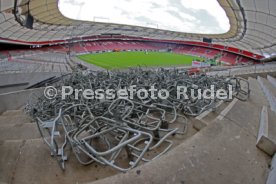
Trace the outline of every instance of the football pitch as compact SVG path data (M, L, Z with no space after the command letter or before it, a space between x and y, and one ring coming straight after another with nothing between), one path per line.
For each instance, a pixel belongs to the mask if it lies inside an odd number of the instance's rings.
M202 60L201 58L194 56L185 55L173 53L153 52L110 52L108 53L87 54L78 56L78 58L84 61L106 69L121 69L131 67L142 67L175 66L180 66L191 65L193 60Z

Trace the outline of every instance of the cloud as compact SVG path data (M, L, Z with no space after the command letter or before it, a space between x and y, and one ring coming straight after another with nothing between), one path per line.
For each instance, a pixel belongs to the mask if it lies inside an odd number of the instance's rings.
M217 0L157 0L159 1L151 0L103 0L99 1L83 0L60 0L59 8L64 15L70 18L92 21L97 17L101 17L103 19L96 19L99 21L149 27L157 27L161 29L166 29L181 32L204 33L223 33L229 31L229 21L223 9L218 4ZM84 2L84 6L80 4Z

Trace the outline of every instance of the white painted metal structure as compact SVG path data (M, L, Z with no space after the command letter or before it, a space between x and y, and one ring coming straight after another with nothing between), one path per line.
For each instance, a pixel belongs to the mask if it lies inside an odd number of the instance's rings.
M194 41L202 41L203 37L213 38L214 43L220 44L245 50L258 54L263 55L267 54L271 55L276 53L276 0L217 0L225 11L230 21L231 28L226 34L207 35L187 33L175 32L164 30L125 25L112 24L72 20L65 17L61 14L58 8L58 0L0 0L0 41L5 42L17 42L32 44L40 44L69 39L73 35L76 37L90 36L104 34L119 34L138 37L160 39ZM32 15L34 19L33 29L29 29L24 26L26 18L28 14Z

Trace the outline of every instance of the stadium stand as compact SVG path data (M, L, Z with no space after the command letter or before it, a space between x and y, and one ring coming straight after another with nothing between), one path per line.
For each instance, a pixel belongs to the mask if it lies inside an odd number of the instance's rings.
M223 55L218 59L228 64L233 65L240 63L245 63L249 61L254 61L257 59L246 57L237 53L236 54L223 50L218 50L216 49L197 46L192 46L184 44L171 44L149 41L134 41L130 40L126 41L102 40L100 41L94 41L73 43L65 45L53 46L49 46L42 48L31 50L21 50L4 52L0 53L2 58L7 58L11 59L20 57L24 56L24 57L32 55L35 53L47 54L48 53L56 53L58 52L64 54L68 53L69 51L73 52L78 55L79 54L107 51L131 51L129 50L138 51L168 51L170 50L175 53L191 55L203 57L211 59L215 57L219 54ZM42 58L36 58L41 61ZM64 58L66 56L61 56ZM55 60L53 57L53 61Z
M11 55L13 59L8 60L7 58L1 61L0 64L1 65L0 70L0 74L7 73L22 73L43 72L57 72L64 73L72 71L70 67L67 63L66 56L65 54L55 53L39 53L41 54L28 53L24 52L24 55L20 54L15 54L14 52L10 52Z

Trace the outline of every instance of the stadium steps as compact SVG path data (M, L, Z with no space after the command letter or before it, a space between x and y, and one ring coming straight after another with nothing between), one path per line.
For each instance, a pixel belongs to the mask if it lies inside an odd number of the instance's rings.
M15 126L13 125L18 125L26 123L31 123L31 119L22 111L22 108L18 110L10 110L2 113L0 117L0 126L5 126L10 125Z
M22 110L5 111L0 117L0 183L18 183L22 184L37 183L47 183L51 184L66 183L75 183L91 181L110 176L118 173L118 171L109 167L101 166L97 164L93 164L89 166L82 166L71 153L69 147L67 151L70 161L66 163L66 172L61 171L56 159L50 156L50 151L41 138L37 129L37 125L28 118Z
M204 112L200 115L194 118L193 122L193 126L196 130L200 131L201 129L205 127L216 119L219 115L229 104L229 103L221 101L216 105L216 109L214 111L211 109Z
M236 104L233 107L227 114L223 115L225 119L232 120L230 121L234 122L240 127L249 132L257 138L259 127L259 121L261 117L260 112L261 112L264 105L268 105L269 103L266 98L263 92L261 87L256 79L249 77L248 82L249 82L250 90L250 94L249 98L246 102L240 101L238 100Z
M252 103L257 105L260 104L269 105L269 103L266 98L265 94L263 92L261 87L259 83L256 78L249 77L248 79L250 86L250 99L253 99Z
M264 106L261 112L261 116L260 120L259 131L256 146L263 151L269 155L272 156L276 153L276 123L275 125L276 114L272 111L266 106Z
M36 124L30 120L30 118L24 113L22 109L3 112L0 118L0 182L9 183L18 183L22 184L37 183L47 183L51 184L66 183L80 183L99 180L99 179L108 177L119 173L120 172L110 167L102 166L98 164L94 164L87 166L83 166L77 161L70 148L67 148L67 154L69 157L69 161L65 164L66 172L61 171L56 159L50 156L50 151L40 137ZM177 138L176 137L175 144L179 144L198 132L192 128L189 123L188 133L185 137ZM120 159L124 159L123 155Z
M211 113L204 117L207 122L207 126L196 134L162 157L155 160L147 164L134 169L128 173L116 175L96 182L92 182L93 184L116 183L142 183L146 182L153 183L202 183L206 184L221 183L241 183L262 184L266 183L269 170L268 168L271 158L256 147L256 141L258 134L260 115L263 105L268 105L268 102L263 92L261 87L256 79L250 78L248 80L250 84L251 94L248 100L244 102L239 100L226 104L226 103L219 107L219 112L215 114Z
M271 163L271 167L267 182L266 184L275 184L276 178L276 154L275 154Z
M266 171L268 159L251 146L248 146L248 142L254 141L255 139L230 121L225 120L223 121L217 121L195 135L160 159L157 159L126 174L115 176L99 182L102 183L128 183L132 181L132 183L139 183L147 181L154 183L188 183L224 183L228 181L240 181L261 184L266 176ZM66 173L59 168L55 159L50 157L48 149L41 139L32 139L30 140L10 140L0 141L0 162L1 168L0 177L3 182L12 183L73 183L93 181L102 178L117 174L118 172L108 167L104 167L93 164L89 166L82 166L77 162L73 156L69 158L71 163L66 164ZM246 140L241 143L240 140Z
M201 184L228 183L238 183L265 184L267 179L269 169L268 168L271 158L260 150L255 146L256 140L256 126L258 123L259 108L252 109L252 101L246 102L238 101L230 111L224 115L222 119L217 119L192 137L162 157L155 160L145 165L143 165L125 174L121 174L91 183L96 184L112 183L110 184L121 183L130 183L134 184L139 183L197 183ZM251 126L255 127L252 130Z
M194 125L193 125L196 130L200 130L205 127L207 126L214 121L218 119L222 119L232 108L237 108L235 107L239 105L243 103L242 102L237 100L238 99L235 99L231 102L220 102L218 105L217 109L214 111L209 110L209 111L203 113L195 118L194 122L193 120ZM252 106L258 106L258 109L261 109L262 106L258 105L261 104L268 105L268 103L257 80L250 77L249 76L248 83L249 81L250 91L250 96L248 100ZM237 105L235 104L238 103Z
M0 141L11 140L23 140L40 138L39 132L38 132L36 124L30 121L30 119L21 111L23 110L17 110L15 111L8 111L4 113L0 116Z
M79 164L73 155L68 155L70 161L66 163L66 171L64 172L59 168L56 160L50 156L49 149L39 137L36 124L31 122L29 118L24 114L22 110L8 111L3 113L0 117L0 137L2 136L2 132L7 131L0 140L0 182L11 183L47 183L51 184L62 183L83 183L91 181L98 183L202 183L210 184L217 183L228 183L232 181L235 183L245 183L260 184L265 183L268 172L268 164L271 158L255 147L261 110L263 105L269 105L257 80L249 78L251 93L249 100L245 102L237 101L231 105L229 109L225 110L232 103L222 103L215 112L211 112L202 118L207 123L206 127L184 141L165 155L146 164L140 166L124 175L113 169L95 164L87 166L83 166ZM95 181L102 178L106 179Z
M258 81L266 97L269 102L270 107L272 111L276 112L276 89L267 79L260 77L258 77Z
M276 79L273 77L269 75L267 77L268 80L272 85L276 90Z
M0 142L0 182L13 183L27 184L34 183L52 184L67 183L69 184L74 183L82 183L93 180L97 180L97 179L110 176L118 173L119 172L109 167L104 167L94 164L87 166L83 166L79 164L73 155L69 155L70 157L70 164L66 164L66 172L62 171L58 165L57 160L50 156L48 147L45 145L41 139L34 139L30 140L4 141Z

